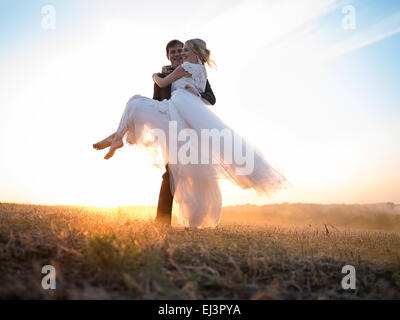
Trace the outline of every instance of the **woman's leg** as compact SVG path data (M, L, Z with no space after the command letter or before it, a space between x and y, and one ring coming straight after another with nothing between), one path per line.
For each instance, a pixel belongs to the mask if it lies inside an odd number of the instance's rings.
M168 128L168 119L167 115L157 111L154 105L155 101L149 98L136 95L129 100L120 121L117 131L112 135L95 145L98 147L111 147L104 158L109 159L114 155L115 151L123 146L123 139L126 135L127 142L131 144L135 144L137 139L136 134L137 130L140 137L143 125L148 124L152 127L163 127ZM158 103L162 103L157 101L156 101Z
M105 156L104 159L110 159L114 154L117 149L123 147L123 143L122 136L120 136L116 133L112 142L110 148L108 152Z
M129 123L132 127L132 124L135 120L134 114L135 110L139 105L137 101L137 96L133 96L128 102L125 109L120 121L117 131L113 135L111 142L109 145L110 147L108 152L103 159L110 159L114 154L117 149L123 147L123 138L128 131Z
M93 148L97 150L101 150L111 146L112 143L116 133L115 132L103 140L94 144L93 143Z

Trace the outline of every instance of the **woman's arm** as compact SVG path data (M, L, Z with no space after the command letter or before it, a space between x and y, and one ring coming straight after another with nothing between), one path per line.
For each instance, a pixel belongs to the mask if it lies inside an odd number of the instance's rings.
M153 79L156 84L161 88L163 88L169 85L173 82L183 77L189 77L192 75L191 74L187 72L183 69L184 68L180 66L176 69L170 74L164 78L159 77L157 74L153 74Z

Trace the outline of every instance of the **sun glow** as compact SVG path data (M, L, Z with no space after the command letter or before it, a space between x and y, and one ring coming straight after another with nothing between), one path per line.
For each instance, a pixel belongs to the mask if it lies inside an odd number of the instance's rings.
M218 103L211 109L262 151L270 163L287 177L295 188L281 192L271 199L261 199L252 192L242 190L222 182L224 204L280 202L357 202L386 201L389 194L395 201L400 201L394 191L400 188L396 179L387 179L394 172L400 172L399 161L400 153L395 150L393 137L400 135L394 119L385 119L387 126L384 133L374 115L366 112L369 101L346 90L341 80L357 71L351 70L337 79L329 63L341 54L355 49L354 42L344 41L334 45L321 38L317 19L338 8L341 1L312 1L297 2L283 1L268 5L265 1L243 2L212 16L204 23L183 29L179 24L166 25L145 17L134 19L117 13L98 20L94 16L82 28L82 38L65 43L62 35L52 42L38 44L26 59L21 53L1 64L2 75L0 85L6 94L0 94L0 140L3 152L0 161L0 201L34 203L106 206L156 205L164 167L152 167L147 154L135 147L126 147L118 151L115 157L108 161L103 160L104 152L92 150L91 145L115 131L126 103L133 94L140 94L151 97L153 86L151 75L169 62L165 59L164 46L172 38L187 39L196 37L205 38L219 70L207 70ZM385 35L396 33L396 24L381 24L373 36L375 42ZM368 30L355 42L360 46L368 41ZM374 191L366 188L365 183L375 183L384 187ZM375 145L376 151L371 155L370 143ZM383 152L391 152L391 158L382 156ZM184 19L183 25L192 25Z

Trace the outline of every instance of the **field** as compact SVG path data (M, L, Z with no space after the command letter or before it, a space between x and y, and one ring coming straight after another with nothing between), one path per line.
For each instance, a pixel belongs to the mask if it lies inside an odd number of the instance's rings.
M344 205L282 204L259 207L253 206L225 207L220 227L213 230L188 230L178 227L168 228L152 224L155 209L151 207L101 208L0 204L0 299L400 299L400 214L380 206ZM340 272L347 263L356 268L356 289L344 290L340 284L344 275ZM56 290L42 289L42 268L46 264L56 268Z

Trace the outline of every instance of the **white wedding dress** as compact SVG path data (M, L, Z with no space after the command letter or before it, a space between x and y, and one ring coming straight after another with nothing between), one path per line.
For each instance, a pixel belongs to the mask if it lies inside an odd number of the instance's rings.
M178 223L184 226L193 228L216 227L219 223L221 215L222 203L219 181L220 178L225 178L244 189L254 188L258 194L269 195L276 190L287 187L289 184L285 177L270 166L261 153L238 135L218 118L205 104L201 98L185 90L186 84L204 93L207 79L206 69L203 65L184 62L181 66L192 76L181 78L173 83L174 90L169 100L158 101L138 95L134 96L128 101L117 131L118 135L124 136L129 144L135 144L156 155L161 151L163 164L168 164L170 176L171 191L174 196L174 206L178 206L177 215Z

